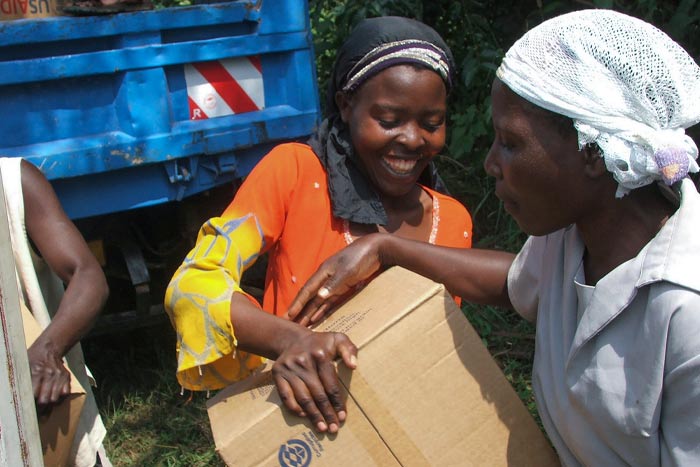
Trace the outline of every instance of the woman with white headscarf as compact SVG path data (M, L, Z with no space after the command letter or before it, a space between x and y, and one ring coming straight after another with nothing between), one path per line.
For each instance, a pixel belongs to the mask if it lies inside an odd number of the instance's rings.
M441 248L379 235L365 237L326 262L299 293L289 312L297 320L316 315L356 282L384 266L401 265L445 284L449 290L469 301L512 307L526 318L536 322L536 347L532 385L543 424L564 465L700 465L700 274L696 271L700 262L700 197L687 173L698 171L696 145L683 131L700 121L700 68L682 48L658 29L638 19L608 10L583 10L549 20L524 35L506 54L491 91L495 139L484 165L488 174L496 179L496 193L506 209L530 237L518 255L494 251Z

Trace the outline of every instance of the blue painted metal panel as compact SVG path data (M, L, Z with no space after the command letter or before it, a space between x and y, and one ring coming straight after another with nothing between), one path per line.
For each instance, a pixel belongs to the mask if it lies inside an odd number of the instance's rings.
M132 209L179 199L246 175L257 160L279 141L305 138L314 131L320 117L313 51L306 0L260 0L227 2L105 16L51 18L0 22L0 97L6 117L0 120L0 155L24 157L39 167L52 182L66 210L73 219ZM183 68L189 63L259 55L264 84L265 109L201 120L191 120Z

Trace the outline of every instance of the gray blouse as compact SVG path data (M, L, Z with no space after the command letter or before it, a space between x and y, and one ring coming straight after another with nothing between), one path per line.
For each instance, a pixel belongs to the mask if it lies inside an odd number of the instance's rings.
M574 284L584 284L582 262L584 246L574 225L546 236L529 238L510 269L508 282L509 294L514 307L525 318L536 321L536 349L533 370L533 389L544 426L564 465L616 466L700 465L700 230L700 196L691 181L686 178L681 187L682 202L679 209L636 257L620 265L600 280L594 288Z

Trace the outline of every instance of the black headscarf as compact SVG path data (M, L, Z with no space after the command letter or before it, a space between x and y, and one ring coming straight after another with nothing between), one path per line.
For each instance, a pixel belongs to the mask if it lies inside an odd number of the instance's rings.
M338 52L328 89L326 110L327 116L316 133L308 142L321 161L327 171L330 196L334 216L357 223L387 225L387 216L380 199L370 182L360 168L361 164L355 155L347 125L341 120L335 98L337 91L342 90L349 78L348 73L356 74L355 65L371 53L376 53L377 48L384 45L404 41L414 41L426 43L428 48L435 49L442 58L441 63L447 62L447 73L440 72L449 93L455 62L450 50L438 33L423 23L409 18L388 16L362 20L351 33ZM408 63L417 63L410 56L402 57L392 59L391 66ZM432 164L427 169L426 182L433 187L436 176ZM385 68L378 66L372 69L366 79L372 76ZM438 71L430 66L422 64L428 68Z

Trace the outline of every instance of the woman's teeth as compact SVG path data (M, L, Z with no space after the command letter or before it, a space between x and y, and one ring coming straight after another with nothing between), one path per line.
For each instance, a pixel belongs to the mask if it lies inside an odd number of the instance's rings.
M414 159L406 159L392 158L384 157L383 160L389 167L392 171L400 175L405 175L411 173L418 161Z

